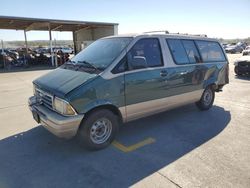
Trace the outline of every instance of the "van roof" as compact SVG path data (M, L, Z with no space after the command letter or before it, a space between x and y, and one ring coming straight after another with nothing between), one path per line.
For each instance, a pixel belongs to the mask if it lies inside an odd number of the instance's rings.
M135 38L152 37L161 37L170 38L185 39L204 40L213 41L217 41L217 39L213 38L209 38L205 35L199 35L183 34L171 34L173 33L167 34L163 34L147 33L137 34L131 33L133 34L124 34L113 36L105 37L105 38L122 37L131 37Z

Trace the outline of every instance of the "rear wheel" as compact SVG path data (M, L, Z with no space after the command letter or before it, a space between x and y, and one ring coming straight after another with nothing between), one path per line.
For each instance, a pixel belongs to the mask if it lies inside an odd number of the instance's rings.
M212 87L210 86L208 86L204 91L202 96L200 100L200 102L199 100L196 104L199 109L203 111L206 110L210 109L212 106L214 101L215 93Z
M114 139L116 134L117 134L119 125L118 124L118 118L115 114L108 110L104 109L100 110L95 111L88 115L81 125L78 134L78 139L79 139L81 143L83 143L86 148L92 150L97 150L102 149L108 146Z

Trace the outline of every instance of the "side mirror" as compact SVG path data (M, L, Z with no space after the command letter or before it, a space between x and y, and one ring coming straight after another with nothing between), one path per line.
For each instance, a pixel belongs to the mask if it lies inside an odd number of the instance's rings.
M146 58L142 56L134 56L130 64L132 68L133 69L137 69L146 68L147 66Z

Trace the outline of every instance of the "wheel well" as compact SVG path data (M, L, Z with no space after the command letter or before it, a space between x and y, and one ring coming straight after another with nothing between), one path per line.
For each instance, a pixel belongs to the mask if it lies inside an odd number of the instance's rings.
M88 111L85 115L87 116L95 111L103 109L106 109L110 111L116 115L119 119L119 121L123 122L122 121L122 117L121 113L117 107L112 105L100 105L102 106L98 106Z
M214 83L210 83L210 84L206 86L207 87L205 88L210 87L215 91L218 89L218 85Z

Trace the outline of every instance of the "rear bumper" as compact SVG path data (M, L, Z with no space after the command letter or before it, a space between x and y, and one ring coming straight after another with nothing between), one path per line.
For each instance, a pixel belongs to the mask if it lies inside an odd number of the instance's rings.
M238 73L244 74L245 73L250 73L250 65L248 66L236 66L235 68L235 72Z
M32 113L35 120L52 133L58 137L63 138L71 138L75 136L82 120L84 116L85 115L65 116L61 115L47 108L42 105L37 103L36 99L33 95L33 97L30 97L28 103L29 103L29 107Z

